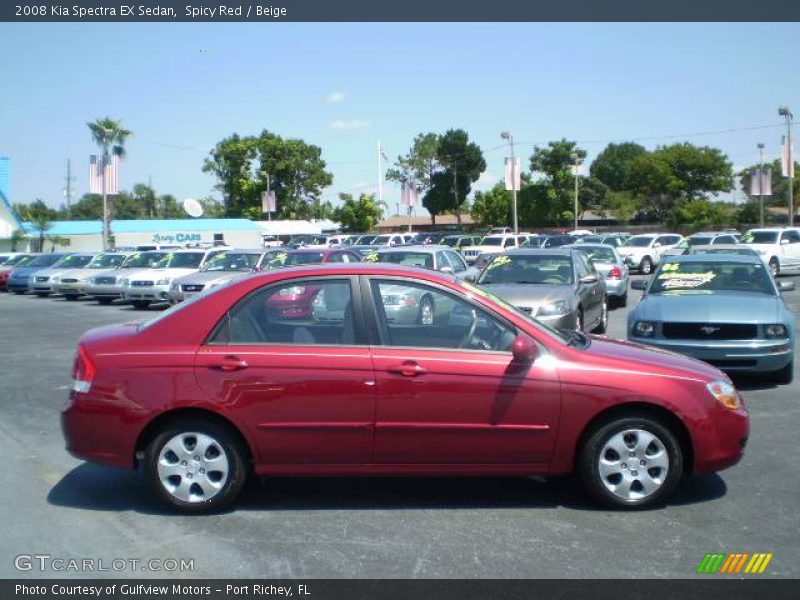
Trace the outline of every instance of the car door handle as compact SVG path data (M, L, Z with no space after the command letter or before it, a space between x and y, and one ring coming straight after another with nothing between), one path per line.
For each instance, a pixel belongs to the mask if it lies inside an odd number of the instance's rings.
M413 377L425 374L427 371L425 368L414 361L404 361L403 363L396 365L392 365L386 368L389 372L399 374L406 377Z
M212 365L213 368L228 372L242 370L248 367L248 363L236 356L225 356L221 362L215 365Z

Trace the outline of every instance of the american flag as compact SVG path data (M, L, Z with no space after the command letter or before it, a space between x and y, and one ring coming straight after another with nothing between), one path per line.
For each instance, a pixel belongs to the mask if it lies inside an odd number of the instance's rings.
M119 194L119 156L115 155L107 156L105 167L105 193L111 195ZM89 193L96 194L103 194L103 184L101 166L103 159L103 155L90 155L89 172Z

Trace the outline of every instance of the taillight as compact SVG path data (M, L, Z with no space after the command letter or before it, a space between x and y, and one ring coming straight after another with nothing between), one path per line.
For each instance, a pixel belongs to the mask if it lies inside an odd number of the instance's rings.
M72 373L73 384L72 387L73 391L80 393L88 393L91 388L92 382L96 373L96 368L83 347L79 345L75 357Z
M617 266L614 266L609 272L607 276L607 279L621 279L622 277L622 273L621 269Z

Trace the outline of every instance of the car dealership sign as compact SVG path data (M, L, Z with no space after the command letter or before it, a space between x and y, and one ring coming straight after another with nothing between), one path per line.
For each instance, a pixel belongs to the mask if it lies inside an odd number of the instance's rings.
M202 235L199 233L180 233L154 234L152 238L152 243L163 244L197 242L202 241Z

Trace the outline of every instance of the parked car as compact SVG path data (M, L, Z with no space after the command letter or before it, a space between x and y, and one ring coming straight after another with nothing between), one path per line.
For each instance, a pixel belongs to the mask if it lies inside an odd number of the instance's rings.
M541 241L540 247L544 249L551 248L556 248L577 243L580 241L580 237L572 235L549 235Z
M430 269L454 275L459 278L469 281L474 281L479 273L478 269L469 266L459 254L447 246L441 245L411 245L394 248L379 249L367 255L364 260L370 262L383 262Z
M627 240L624 245L619 247L619 252L630 269L638 270L641 274L648 275L652 272L653 268L658 265L664 252L680 243L683 238L680 234L658 233L652 234L642 234L633 236Z
M32 277L35 277L36 273L53 265L65 255L58 253L51 253L49 254L41 254L22 265L16 265L9 274L7 282L7 291L20 295L28 292Z
M487 235L478 245L467 248L462 253L467 263L472 264L479 255L484 253L491 254L501 254L507 250L520 247L527 240L527 236L504 233L505 234Z
M274 251L266 252L262 249L234 249L218 254L206 263L198 272L176 278L172 282L168 296L169 301L174 304L192 296L229 282L245 274L257 272L262 259L266 255L276 255Z
M387 234L377 235L370 243L371 245L380 246L392 246L410 243L416 234L410 233L392 234Z
M109 304L113 301L122 298L125 287L130 278L154 267L163 257L167 255L168 251L138 251L124 259L118 268L97 273L85 282L85 294L93 297L101 304Z
M51 266L39 271L30 279L28 291L40 297L46 297L55 292L55 286L60 276L69 271L83 267L91 260L94 255L93 253L69 253L61 255L63 256Z
M725 374L704 363L620 341L552 330L478 287L429 270L360 263L264 272L202 294L148 321L108 326L84 334L77 346L69 401L62 410L62 428L69 453L81 459L127 469L140 468L160 499L178 511L200 514L232 505L250 475L554 475L576 474L597 501L619 508L641 508L665 503L683 476L719 471L740 462L749 433L749 414L739 394ZM270 300L292 288L312 286L346 301L339 318L283 319L267 310ZM424 293L451 310L425 327L388 320L386 303Z
M3 267L10 259L21 256L26 255L22 252L5 252L0 254L0 267Z
M421 245L440 244L442 239L448 235L447 232L418 232L414 236L405 243L416 245Z
M606 293L609 303L619 306L626 306L628 294L629 274L629 269L614 246L582 242L571 246L564 246L565 249L575 249L579 251L593 264L599 275L605 279Z
M794 282L782 282L779 286L769 274L768 269L758 257L726 254L703 254L675 257L665 260L652 279L635 281L633 287L645 291L643 299L628 316L628 336L630 340L685 354L710 363L724 370L769 373L772 380L787 384L793 377L793 357L795 338L795 318L780 296L780 292L794 289Z
M443 245L449 246L458 252L463 253L464 249L480 244L480 236L456 234L452 234L443 237L440 242Z
M38 255L28 254L22 254L9 258L4 265L0 266L0 291L8 291L7 286L8 279L11 272L15 267L21 267L33 260Z
M351 247L345 248L334 248L312 249L304 248L285 251L276 254L268 261L268 268L274 268L300 266L313 264L359 262L363 259L362 255Z
M689 248L696 245L705 246L722 244L727 245L733 245L737 244L737 239L732 233L706 232L698 232L685 238L674 247L662 253L662 257L667 256L678 256L688 253Z
M477 281L478 285L490 291L541 322L558 329L577 329L605 333L608 321L608 307L604 280L589 261L576 249L559 249L547 250L523 248L495 256L483 270Z
M122 280L123 287L122 298L130 302L136 309L144 309L154 302L167 302L169 291L173 279L196 272L202 267L208 256L207 251L199 250L178 250L167 253L153 268L138 273ZM214 256L219 253L215 251Z
M121 252L104 252L96 255L83 267L65 271L59 275L57 282L53 284L54 293L62 295L67 300L74 300L86 294L86 286L90 279L102 272L119 267L130 254Z
M793 227L791 228L769 228L751 229L742 236L740 242L754 248L762 257L774 277L783 271L800 269L800 228Z

